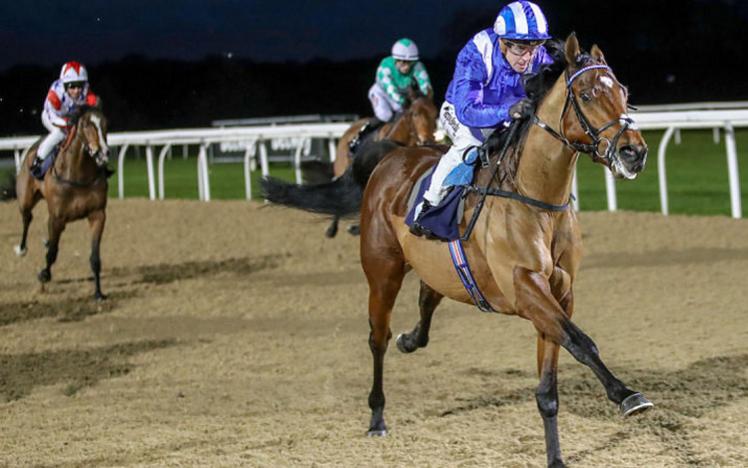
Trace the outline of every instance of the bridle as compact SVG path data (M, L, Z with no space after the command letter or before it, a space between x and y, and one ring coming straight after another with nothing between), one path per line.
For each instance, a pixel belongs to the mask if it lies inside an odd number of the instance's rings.
M594 161L612 163L617 160L616 149L619 140L626 131L633 131L637 130L634 120L626 114L622 114L618 119L613 119L607 122L599 128L595 128L584 113L573 90L573 82L585 72L598 69L612 71L607 65L598 64L584 67L569 76L565 72L567 93L564 106L559 121L560 132L553 129L534 114L533 123L544 129L562 143L578 152L590 154ZM570 107L573 109L584 133L592 139L592 143L588 144L570 141L564 134L563 120ZM602 136L603 132L620 123L620 128L612 139ZM608 145L601 156L599 149L602 143Z
M76 137L82 138L82 149L87 155L93 159L97 167L96 176L90 181L84 182L73 180L65 179L58 173L56 165L53 165L51 172L57 181L67 185L81 188L90 186L94 184L104 176L106 175L106 170L102 170L106 161L102 156L101 148L94 153L85 135L81 135L83 131L78 128L81 124L80 118L71 131L69 137L58 153L62 157L72 144Z

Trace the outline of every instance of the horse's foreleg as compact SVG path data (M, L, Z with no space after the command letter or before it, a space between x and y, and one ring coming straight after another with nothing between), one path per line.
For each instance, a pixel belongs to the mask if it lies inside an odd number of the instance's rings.
M95 294L94 296L96 300L103 300L107 297L101 292L100 277L101 266L100 253L100 243L106 219L106 215L104 210L100 210L92 213L88 216L89 223L92 233L92 237L90 263L92 272L93 272L95 284Z
M19 245L15 246L15 253L19 256L24 256L27 252L27 238L30 225L33 219L33 209L40 199L39 192L34 190L30 181L31 176L27 173L22 173L17 184L17 192L19 203L20 212L22 219L23 226L21 240Z
M537 330L549 340L565 348L577 360L591 369L606 389L608 398L619 406L625 416L648 408L653 405L640 394L628 388L610 372L601 359L595 343L567 317L558 301L553 297L548 280L539 273L517 266L514 271L514 282L518 314L532 321Z
M557 416L559 405L557 389L557 368L559 345L549 340L545 339L543 335L539 333L537 342L540 379L536 392L536 403L544 424L547 461L549 467L560 467L564 466L561 455L557 423Z
M15 248L15 253L19 256L25 256L27 252L27 239L29 227L33 219L32 209L27 209L23 208L21 212L22 219L23 225L22 234L20 243Z
M65 221L50 214L48 222L48 237L49 235L46 257L46 267L39 272L38 277L39 281L43 283L49 282L51 279L51 268L57 259L59 240L61 235L65 227Z
M385 403L385 398L383 390L383 367L384 357L391 334L390 325L391 313L405 273L404 261L379 257L366 258L362 257L362 261L369 283L369 319L370 329L369 344L373 358L373 382L368 401L372 412L368 436L382 436L388 434L383 414Z
M545 440L546 444L547 461L548 467L560 467L564 466L561 454L557 423L557 415L559 407L557 388L557 368L559 352L559 345L547 339L542 334L538 334L537 345L537 360L540 380L536 393L536 403L544 423ZM569 290L560 302L560 304L569 319L573 312L573 293Z
M433 312L443 298L444 297L421 280L419 295L419 302L420 320L411 332L398 335L396 342L398 349L405 354L427 346L429 339L429 333Z

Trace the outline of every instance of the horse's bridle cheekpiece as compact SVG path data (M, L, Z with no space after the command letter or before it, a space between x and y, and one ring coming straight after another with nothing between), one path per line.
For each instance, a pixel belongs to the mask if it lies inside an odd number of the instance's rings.
M566 81L567 96L559 123L560 132L553 129L534 114L533 123L544 129L554 137L576 151L589 154L597 161L607 161L612 164L617 159L616 148L619 138L627 131L636 129L636 124L632 118L624 114L619 117L608 122L598 129L594 128L582 110L573 91L572 85L577 78L588 71L600 69L611 72L610 66L599 64L584 67L569 76ZM570 103L584 132L593 140L591 144L587 144L569 141L564 134L562 122L569 108ZM611 140L600 135L615 124L620 124L621 127ZM604 142L608 144L602 156L598 150L600 145Z

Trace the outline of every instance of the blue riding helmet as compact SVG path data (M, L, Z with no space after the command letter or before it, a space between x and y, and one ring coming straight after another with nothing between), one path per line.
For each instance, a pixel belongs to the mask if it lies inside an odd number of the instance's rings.
M540 41L552 38L548 33L548 25L545 16L540 8L536 4L523 0L519 0L511 3L502 8L494 24L493 30L502 39L530 41Z

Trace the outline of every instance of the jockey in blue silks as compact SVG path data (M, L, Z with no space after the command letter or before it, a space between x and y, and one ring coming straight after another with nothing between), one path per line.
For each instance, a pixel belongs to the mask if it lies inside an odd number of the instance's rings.
M530 117L534 108L523 90L522 75L536 72L540 66L553 61L542 45L549 38L547 22L543 13L537 5L528 1L520 0L511 3L502 8L493 26L478 33L465 45L458 55L454 74L440 111L440 123L452 142L451 148L440 160L433 174L431 184L425 193L420 213L411 227L411 232L417 236L428 232L419 223L422 216L430 207L437 206L443 198L448 187L443 187L444 180L462 161L463 153L471 147L482 145L486 138L499 127L507 126L512 120Z

